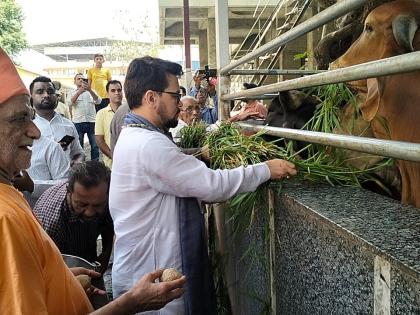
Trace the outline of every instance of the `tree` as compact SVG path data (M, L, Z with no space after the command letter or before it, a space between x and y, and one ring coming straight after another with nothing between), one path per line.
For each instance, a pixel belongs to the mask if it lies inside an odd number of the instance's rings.
M23 49L27 48L28 44L26 39L25 34L22 30L22 23L24 16L22 9L16 4L15 0L0 0L0 46L9 54L13 56Z

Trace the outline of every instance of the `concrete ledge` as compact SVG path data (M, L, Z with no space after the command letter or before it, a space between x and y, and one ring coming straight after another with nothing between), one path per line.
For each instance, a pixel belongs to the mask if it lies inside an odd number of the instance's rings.
M275 228L276 242L274 268L276 288L276 314L373 314L420 314L420 209L408 206L402 206L398 202L364 190L350 187L332 187L316 184L305 184L290 182L285 184L280 196L276 196L275 205Z

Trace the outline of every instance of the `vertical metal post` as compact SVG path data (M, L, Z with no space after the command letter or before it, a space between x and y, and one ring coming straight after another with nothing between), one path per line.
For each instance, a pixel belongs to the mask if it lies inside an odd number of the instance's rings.
M185 72L186 87L187 91L189 91L191 87L189 86L191 81L192 76L191 71L191 67L190 34L189 12L189 0L183 0L183 26L184 42L185 64L186 71Z
M216 0L215 5L216 31L216 47L217 65L218 73L220 73L220 69L228 65L230 61L229 51L228 22L228 1L224 0ZM230 80L229 76L219 76L218 81L217 90L219 102L218 105L218 120L225 120L229 118L230 106L230 101L221 101L221 95L229 93L230 87Z

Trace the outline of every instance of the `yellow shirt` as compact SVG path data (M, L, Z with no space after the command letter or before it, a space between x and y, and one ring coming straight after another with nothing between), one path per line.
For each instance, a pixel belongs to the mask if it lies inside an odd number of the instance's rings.
M111 122L115 114L110 105L106 106L108 107L102 109L98 111L96 115L95 130L95 135L103 135L104 137L105 142L110 148L111 139L110 128ZM107 156L103 155L103 160L105 165L111 169L112 167L112 159L109 159Z
M1 255L0 264L0 306L1 314L21 315L25 314L44 315L50 314L71 315L85 315L94 310L80 284L65 264L56 246L37 221L28 204L20 192L8 185L0 184L0 251Z
M87 76L91 83L91 88L96 92L98 96L102 98L106 98L107 96L106 89L106 85L109 80L111 80L111 73L109 69L103 68L99 68L93 67L88 70Z

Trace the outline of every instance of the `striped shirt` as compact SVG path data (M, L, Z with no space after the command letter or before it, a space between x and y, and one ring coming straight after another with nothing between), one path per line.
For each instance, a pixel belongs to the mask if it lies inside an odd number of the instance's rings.
M79 256L91 262L97 260L96 241L99 235L103 235L107 233L112 240L113 230L113 225L108 208L105 215L100 217L89 220L82 220L72 212L67 202L67 189L68 183L62 183L54 186L45 191L38 200L34 208L34 212L41 224L43 228L53 240L59 249L61 253Z

